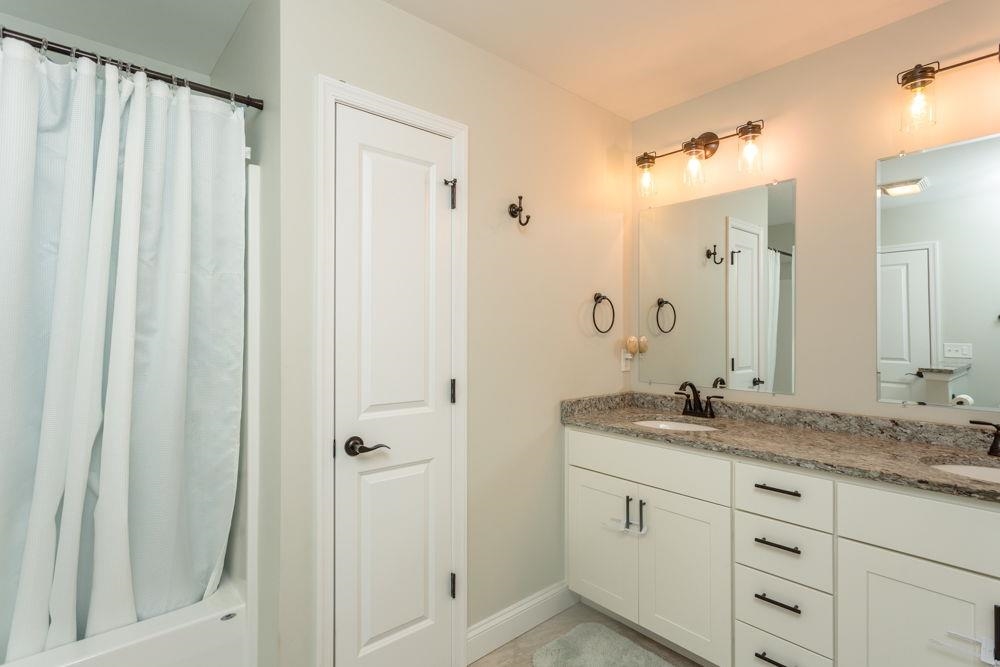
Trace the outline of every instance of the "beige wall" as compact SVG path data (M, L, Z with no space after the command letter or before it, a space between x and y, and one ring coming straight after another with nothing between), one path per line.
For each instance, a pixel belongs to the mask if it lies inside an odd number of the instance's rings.
M250 6L212 72L212 81L216 86L265 99L265 111L247 110L247 143L252 149L252 162L261 166L261 281L261 394L262 412L258 415L247 414L244 419L259 419L260 435L259 542L256 546L258 559L259 631L258 638L259 664L264 667L278 664L278 625L280 510L280 415L280 239L279 164L280 114L278 0L255 0ZM242 500L234 520L234 545L246 538L239 533L246 530ZM239 563L232 563L232 573L239 575ZM241 475L246 472L241 460Z
M469 308L470 378L469 395L469 619L471 624L563 578L562 457L558 402L566 397L620 390L623 382L615 352L621 324L606 338L593 334L588 303L595 291L607 292L618 306L622 300L623 219L628 207L630 143L629 123L378 0L283 0L281 4L282 184L282 465L281 616L282 665L308 665L314 648L315 493L311 333L314 329L314 163L316 76L323 74L467 124L470 130L470 162L469 187ZM507 204L520 193L533 222L522 230L506 214Z
M734 140L724 142L717 156L708 162L708 185L694 194L679 183L683 160L667 157L655 167L659 194L650 200L635 199L634 223L639 209L750 186L775 179L797 178L796 389L795 396L758 396L743 392L727 392L727 399L948 422L965 422L976 413L930 407L901 407L876 402L875 324L876 159L897 153L1000 132L1000 69L995 60L944 73L936 84L940 123L928 133L911 137L898 132L901 96L895 83L896 72L937 58L946 64L970 54L977 55L996 48L1000 18L1000 4L994 0L955 0L937 8L635 122L632 129L635 152L672 149L689 136L710 130L722 133L749 119L765 118L765 175L754 178L736 173ZM625 273L628 292L634 299L636 270L632 252L627 254ZM635 388L647 388L633 377Z

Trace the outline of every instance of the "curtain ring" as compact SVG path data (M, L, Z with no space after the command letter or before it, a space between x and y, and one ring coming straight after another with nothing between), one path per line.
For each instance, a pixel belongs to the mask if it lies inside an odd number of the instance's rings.
M43 38L42 41L39 52L40 57L43 61L47 57L48 45L49 43L47 38Z
M230 95L231 110L234 115L237 111L237 107L236 102L235 92L231 92Z
M594 293L594 304L592 314L592 321L595 328L599 333L604 334L608 333L613 328L615 320L615 309L612 301L607 296L600 293ZM610 325L605 329L602 330L598 325L596 321L596 311L598 306L602 301L606 301L611 308L612 316Z

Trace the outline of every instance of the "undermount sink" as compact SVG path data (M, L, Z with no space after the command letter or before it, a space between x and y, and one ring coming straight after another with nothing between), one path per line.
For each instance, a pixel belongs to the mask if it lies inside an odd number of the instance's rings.
M718 429L712 427L699 424L695 424L671 421L653 420L632 422L636 425L654 429L673 431L702 432L715 431ZM1000 481L1000 476L997 480Z
M935 469L977 480L1000 484L1000 468L969 465L933 465Z

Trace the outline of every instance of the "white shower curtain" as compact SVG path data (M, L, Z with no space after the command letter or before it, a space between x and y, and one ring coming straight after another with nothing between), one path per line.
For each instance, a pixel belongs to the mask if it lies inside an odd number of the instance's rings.
M768 301L767 317L766 360L767 366L764 390L768 392L774 392L775 374L777 362L778 334L778 328L780 305L781 254L777 251L769 248L766 255L766 293Z
M197 602L214 590L221 574L236 491L242 384L244 278L244 127L242 109L157 82L83 59L71 64L52 64L27 44L8 38L0 46L0 377L0 664Z

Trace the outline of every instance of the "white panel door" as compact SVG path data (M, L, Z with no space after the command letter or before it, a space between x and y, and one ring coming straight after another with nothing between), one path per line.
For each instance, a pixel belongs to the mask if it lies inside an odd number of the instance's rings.
M442 180L452 176L453 147L450 139L338 104L336 126L335 319L335 537L335 650L337 667L445 666L451 664L451 631L454 606L450 593L450 575L453 568L451 364L452 337L452 220L449 191ZM344 448L357 437L368 447L385 446L351 457Z
M639 490L642 506L640 510L641 530L646 533L639 538L639 625L722 667L730 666L732 621L731 512L730 508L643 486Z
M728 386L733 389L747 389L756 391L760 385L754 385L754 379L760 377L761 341L761 287L763 280L762 252L766 242L762 237L763 233L760 228L730 217L728 221L728 243L729 247L727 308L729 360L729 371Z
M638 484L571 466L567 472L568 552L568 588L634 623L638 620L637 542L635 532L629 529L630 524L638 521Z
M914 383L914 373L921 367L930 367L932 360L930 291L930 258L928 249L880 252L878 368L880 375L880 398L894 400L918 400L910 392Z
M947 566L846 540L840 538L838 558L838 664L854 667L884 667L896 665L910 667L970 667L982 664L979 650L973 643L948 634L952 633L985 641L991 649L994 642L994 605L1000 604L1000 581Z

